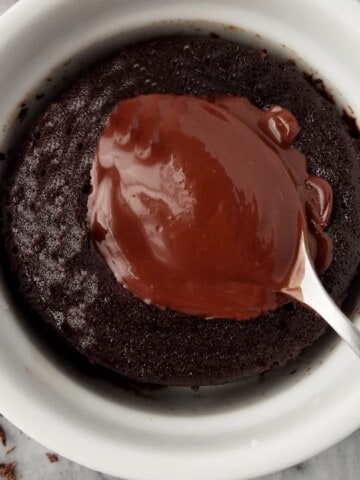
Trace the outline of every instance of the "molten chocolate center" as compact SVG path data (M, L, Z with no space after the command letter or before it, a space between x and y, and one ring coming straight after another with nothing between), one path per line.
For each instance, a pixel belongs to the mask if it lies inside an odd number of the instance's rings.
M289 284L298 256L301 233L305 232L312 258L320 272L329 266L332 255L332 243L323 230L331 214L332 194L330 185L324 180L307 174L305 157L290 145L300 129L291 112L276 106L264 111L257 108L244 98L219 96L210 100L205 98L154 94L123 101L116 106L100 139L92 171L92 190L88 205L91 238L96 248L121 284L146 302L188 313L216 317L246 319L279 306L285 300L278 292Z

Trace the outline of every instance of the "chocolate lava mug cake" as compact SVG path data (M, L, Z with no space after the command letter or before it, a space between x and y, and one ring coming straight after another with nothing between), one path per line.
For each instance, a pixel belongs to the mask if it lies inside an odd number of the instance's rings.
M283 216L281 208L293 202L309 232L312 255L324 285L338 304L343 302L360 262L360 148L332 103L298 69L294 63L280 60L264 51L217 38L184 36L158 38L122 48L115 56L91 68L44 110L28 129L6 179L2 201L4 242L11 272L25 302L70 345L93 362L133 379L167 385L205 385L226 383L266 371L294 359L325 332L325 323L312 312L274 292L290 271L281 264L284 253L296 245L297 232L293 216ZM251 169L257 157L244 155L239 138L246 138L263 151L267 162ZM268 240L253 251L255 234L273 214L275 218L266 232ZM251 204L251 193L243 194L246 185L267 185L261 202ZM146 154L150 139L159 138L171 150ZM153 176L161 172L160 194L168 187L167 198L152 195ZM136 133L139 124L145 124L148 138L125 139L130 130ZM288 195L281 201L276 196L286 169ZM232 162L239 150L247 166L238 172ZM179 222L167 217L168 209L188 215ZM196 168L185 154L195 150L199 159ZM245 279L236 277L243 268L248 254L249 260ZM182 128L180 137L173 138L172 122ZM302 167L290 166L289 156L295 155ZM282 280L268 286L269 272ZM203 178L209 163L215 175ZM185 196L191 190L195 203ZM240 177L243 187L234 190ZM274 166L275 155L282 167ZM178 267L168 268L172 261Z

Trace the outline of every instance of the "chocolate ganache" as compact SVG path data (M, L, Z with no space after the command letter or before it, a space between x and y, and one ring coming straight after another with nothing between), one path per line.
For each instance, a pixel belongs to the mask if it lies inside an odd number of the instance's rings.
M209 99L190 96L158 95L139 96L122 102L115 107L100 138L92 173L93 191L89 198L89 219L92 241L118 280L135 295L150 303L188 313L214 317L246 319L284 304L284 297L277 292L288 286L297 263L301 233L305 231L311 255L321 273L331 264L332 242L322 228L327 225L331 211L332 193L330 185L323 179L308 174L304 155L290 145L300 130L297 121L289 111L278 106L273 106L264 111L254 106L245 98L217 96Z

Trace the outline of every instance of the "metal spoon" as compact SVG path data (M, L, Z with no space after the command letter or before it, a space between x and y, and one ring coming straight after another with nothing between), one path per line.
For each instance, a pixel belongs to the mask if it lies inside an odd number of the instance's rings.
M346 316L339 309L323 287L318 277L308 253L303 235L302 240L300 244L298 265L294 277L294 283L280 291L285 294L313 310L321 316L337 333L343 340L345 340L355 353L360 357L360 332ZM301 278L300 284L296 279Z

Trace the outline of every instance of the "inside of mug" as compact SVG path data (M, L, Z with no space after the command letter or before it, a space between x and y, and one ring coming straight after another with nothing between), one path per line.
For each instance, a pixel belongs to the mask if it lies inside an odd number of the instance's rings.
M55 367L80 384L86 390L117 403L128 404L131 408L152 412L165 412L183 416L217 413L231 409L232 404L238 407L260 401L299 382L313 373L326 360L336 346L339 340L330 330L314 345L310 347L295 361L284 367L274 369L260 376L256 376L236 383L217 386L202 387L198 390L182 387L160 387L152 385L144 385L122 378L99 367L89 365L81 356L75 353L61 341L39 320L29 317L25 309L18 306L15 292L9 285L7 272L2 267L1 282L12 306L17 320L26 334L29 341L42 351ZM259 34L247 32L231 25L201 22L174 22L153 24L145 28L123 32L116 36L111 36L79 52L48 73L46 77L28 93L22 103L16 106L13 117L9 121L9 132L2 141L0 151L6 153L6 162L0 162L0 175L6 174L6 169L12 158L13 147L26 128L38 113L86 67L96 61L117 51L122 45L166 34L187 34L204 35L215 34L228 39L267 49L283 57L294 60L300 68L309 73L315 75L316 71L302 61L295 53L284 45L269 44ZM359 290L358 282L354 282L345 308L348 314L355 314ZM340 109L344 108L339 94L327 84L326 79L322 79L332 95L338 102Z

